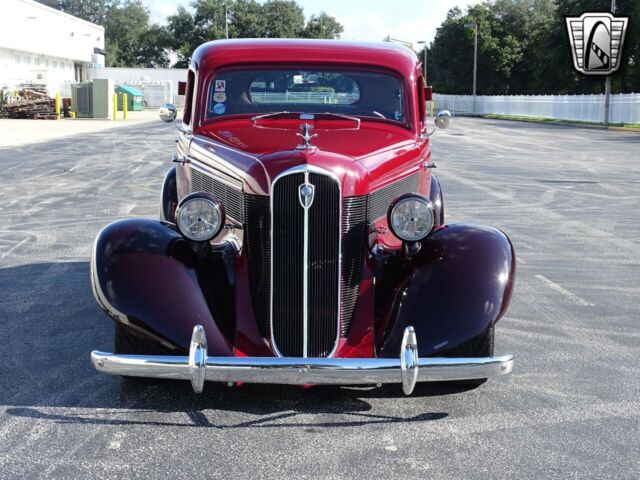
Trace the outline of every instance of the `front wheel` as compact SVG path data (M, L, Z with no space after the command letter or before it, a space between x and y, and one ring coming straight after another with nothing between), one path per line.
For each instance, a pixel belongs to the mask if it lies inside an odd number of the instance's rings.
M494 353L494 328L492 327L479 335L444 353L443 356L452 358L457 357L491 357ZM474 388L486 382L488 378L474 379L446 382L449 385L470 388Z

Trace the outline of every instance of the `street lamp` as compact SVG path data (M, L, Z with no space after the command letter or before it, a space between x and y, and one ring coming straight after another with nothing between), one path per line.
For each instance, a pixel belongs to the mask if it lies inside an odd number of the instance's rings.
M474 28L474 60L473 81L473 115L476 116L476 96L477 74L477 56L478 34L477 23L469 23L464 25L465 28Z
M418 41L417 43L420 45L424 44L424 60L423 65L424 75L423 73L425 85L428 85L427 78L427 42L425 41Z

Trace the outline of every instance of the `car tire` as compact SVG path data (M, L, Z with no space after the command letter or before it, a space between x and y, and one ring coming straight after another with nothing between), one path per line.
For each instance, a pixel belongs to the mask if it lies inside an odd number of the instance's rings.
M494 355L494 328L492 327L479 335L446 352L443 356L448 357L489 357ZM459 387L474 388L479 386L487 381L487 377L480 379L474 379L446 382L447 385Z
M165 350L149 341L134 334L124 326L118 323L115 324L114 339L115 354L155 355L165 355L169 353Z
M116 354L151 355L165 355L169 353L156 345L132 333L125 327L119 323L115 323L114 338L114 350ZM158 379L144 377L124 376L120 377L127 382L133 382L133 384L143 384L155 381Z

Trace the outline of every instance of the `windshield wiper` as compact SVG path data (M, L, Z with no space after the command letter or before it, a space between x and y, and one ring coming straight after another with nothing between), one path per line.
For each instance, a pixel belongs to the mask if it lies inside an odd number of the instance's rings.
M251 119L254 123L259 120L271 117L283 115L287 115L292 113L294 112L284 111L278 111L280 112L275 112L267 113L255 116Z
M360 129L361 119L356 117L355 117L344 114L327 112L323 112L325 113L320 113L315 115L322 116L327 116L335 118L343 119L355 122L356 124L356 129Z
M317 113L291 112L289 111L281 111L268 113L255 116L251 119L254 123L259 120L286 115L293 115L291 114L299 115L301 120L312 120L317 117L328 117L352 121L356 123L356 130L360 128L361 120L360 118L355 117L344 114L327 112Z

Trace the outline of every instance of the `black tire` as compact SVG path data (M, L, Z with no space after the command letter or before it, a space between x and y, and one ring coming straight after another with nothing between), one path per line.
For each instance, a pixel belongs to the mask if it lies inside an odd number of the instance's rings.
M486 357L493 356L494 352L494 328L492 327L481 334L446 352L443 356L448 357ZM487 378L481 379L474 379L446 382L447 385L470 388L474 388L486 382Z
M124 326L115 322L114 341L115 354L157 355L165 355L170 353L153 343L145 339L134 334Z
M115 323L114 340L115 354L155 355L165 355L169 353L151 342L132 333L125 327L119 323ZM129 376L120 376L125 381L134 384L146 384L158 380L153 378Z

